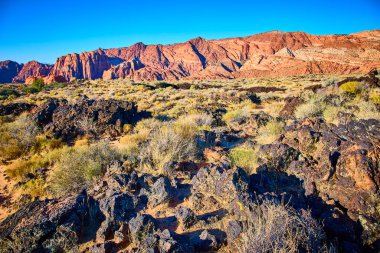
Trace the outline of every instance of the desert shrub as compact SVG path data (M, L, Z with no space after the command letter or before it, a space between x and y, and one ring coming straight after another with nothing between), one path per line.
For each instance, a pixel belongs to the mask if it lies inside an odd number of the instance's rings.
M10 165L6 166L6 175L15 180L25 180L28 175L30 174L34 174L36 170L44 167L48 164L47 160L41 157L37 156L32 156L30 159L26 160L17 160L10 164Z
M373 103L369 101L361 101L355 104L357 105L358 110L355 114L355 116L359 119L379 119L380 121L380 113L377 109L374 103Z
M39 132L39 129L27 115L23 114L18 117L14 122L8 123L0 127L0 156L4 159L14 159L27 152L36 144L36 137Z
M380 105L380 91L376 91L378 92L371 92L369 95L369 100L373 103L377 105Z
M123 127L123 133L127 134L132 132L133 128L133 125L131 124L124 124Z
M235 109L228 110L226 114L223 115L223 120L228 124L229 124L233 121L237 119L249 117L250 114L248 109L244 108L240 109Z
M276 120L270 120L266 125L262 126L258 129L258 133L256 139L256 141L260 144L267 144L271 143L276 140L281 133L283 133L285 125L284 122Z
M229 157L234 165L240 167L244 169L248 172L252 172L252 168L253 170L257 165L257 158L255 150L253 148L246 145L242 145L234 148L230 150Z
M194 124L198 127L200 127L211 126L213 122L213 118L212 115L204 113L192 113L194 114L185 115L181 116L177 121L177 123L188 124Z
M26 94L31 94L40 92L43 89L44 85L44 80L42 78L38 78L34 80L31 85L28 86L23 88L23 92L28 93Z
M301 118L312 117L317 117L321 116L326 106L326 103L324 102L324 98L325 97L316 95L317 96L313 96L305 103L300 105L295 111L295 117L301 119Z
M144 119L138 122L136 125L134 129L135 132L140 133L144 131L145 132L149 132L155 129L158 129L162 124L163 123L159 120L155 118L147 118L149 119Z
M19 96L19 94L16 90L8 88L1 88L0 91L0 100L6 99L8 98L15 97Z
M161 172L165 163L172 161L184 161L193 159L196 157L197 151L195 137L188 129L188 126L181 127L181 125L174 126L173 124L167 124L152 133L150 140L141 147L139 154L139 158L141 167L155 170Z
M87 147L75 148L71 148L62 153L54 167L53 171L49 176L49 188L52 193L57 196L70 193L77 192L88 187L97 179L104 174L108 165L115 159L119 158L119 154L105 142L100 142L100 143Z
M44 135L40 135L36 136L36 142L32 149L33 153L35 153L43 151L43 150L48 151L61 148L64 146L64 141L63 143L62 139L48 138Z
M326 107L323 112L323 116L324 120L328 123L338 124L339 121L338 114L341 108L334 106L326 106Z
M343 84L339 87L340 90L346 93L354 95L359 93L360 91L360 83L356 81L350 81L352 82L347 82Z
M41 197L46 195L45 182L45 180L41 178L36 178L38 179L33 179L24 184L21 188L22 188L24 194L28 194L29 195L34 199Z
M246 220L243 221L244 227L243 232L240 237L238 242L236 242L236 247L242 252L248 252L263 253L272 252L276 253L301 252L321 252L326 251L325 240L326 236L320 224L312 218L309 211L304 211L298 212L290 206L282 204L276 204L271 201L265 201L261 204L256 206L253 211L247 214Z

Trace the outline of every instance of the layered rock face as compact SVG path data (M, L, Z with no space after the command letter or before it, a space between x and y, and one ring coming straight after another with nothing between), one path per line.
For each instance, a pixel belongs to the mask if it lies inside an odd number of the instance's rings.
M127 78L137 80L176 80L186 78L192 79L239 78L245 78L263 76L282 76L331 73L336 74L365 73L380 66L380 30L347 35L316 36L300 32L287 33L276 31L254 35L248 37L217 40L206 40L202 38L196 38L183 43L168 45L146 45L139 43L129 47L104 50L100 49L89 53L73 54L61 57L57 61L51 74L64 76L68 81L77 78L94 79L101 78L108 79Z
M36 61L30 61L23 66L20 72L18 72L17 76L12 79L12 82L19 83L24 83L28 78L33 77L47 76L50 72L51 68L52 70L53 65L47 64L43 64Z
M98 50L91 52L86 52L79 54L71 54L64 56L58 58L53 68L50 73L51 76L61 76L70 81L76 79L97 79L102 77L103 72L111 67L111 59L105 54L103 50Z
M58 58L52 69L50 65L42 64L34 61L27 63L20 72L22 65L8 61L2 63L0 83L11 82L23 82L29 77L45 76L49 74L50 79L59 76L62 80L71 81L77 79L111 79L126 78L136 80L163 80L196 79L243 78L270 76L271 77L314 74L337 74L366 73L380 66L380 30L376 30L347 35L338 35L316 36L301 32L286 32L274 31L241 38L235 38L216 40L207 40L199 37L182 43L167 45L146 45L138 43L129 47L108 49L99 49L95 51L69 54Z
M23 65L13 61L7 60L5 61L0 61L0 83L8 83L12 82L12 80L19 72L22 69Z

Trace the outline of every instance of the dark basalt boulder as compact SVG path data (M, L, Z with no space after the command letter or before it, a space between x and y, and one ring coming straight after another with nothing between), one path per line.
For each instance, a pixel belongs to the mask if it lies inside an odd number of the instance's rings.
M193 226L198 220L194 212L189 208L183 207L179 207L176 211L175 215L177 219L183 230L187 229Z
M132 124L136 122L140 119L141 115L137 112L137 108L133 102L112 100L93 100L83 97L78 100L74 103L70 103L66 100L51 99L38 109L33 116L37 124L56 138L62 138L66 140L74 138L79 135L87 134L96 136L106 134L112 137L120 135L124 124Z
M11 115L11 114L16 116L26 111L30 111L32 109L36 107L36 105L24 103L12 103L10 104L0 105L0 116L4 116Z
M137 214L137 216L131 219L128 224L130 233L131 241L137 245L138 245L147 237L151 235L153 235L157 228L156 222L155 222L154 218L149 215L141 214Z
M160 204L167 203L173 198L175 194L174 189L171 184L168 178L164 177L160 177L153 185L150 190L150 192L148 196L149 205L153 207L154 207Z
M334 219L329 219L325 222L333 234L337 234L344 237L348 237L357 242L361 240L370 247L380 239L380 197L379 193L380 179L380 155L380 122L376 120L367 120L353 121L337 126L327 124L320 120L306 120L301 122L297 122L287 128L281 141L261 147L264 155L262 159L263 163L258 171L261 177L256 181L267 182L262 188L256 186L256 190L270 190L271 174L276 174L276 188L285 182L280 180L281 176L273 171L281 171L286 174L281 177L294 176L302 181L306 195L320 198L324 202L333 205L350 219L362 227L362 233L358 225L353 231L344 226L348 222L336 223L332 226L328 226ZM287 191L297 188L295 184L288 183ZM351 237L350 233L354 236L357 232L362 239Z
M90 230L97 226L102 218L94 201L87 194L83 193L77 196L56 200L35 201L25 206L9 217L0 224L0 249L6 252L59 252L78 249L79 243L88 235L93 232Z
M196 199L192 198L193 208L198 209L200 204L203 206L209 206L210 209L214 209L217 206L224 207L228 207L228 210L233 213L238 213L242 206L249 206L252 202L252 197L249 192L249 180L248 176L244 170L239 168L230 168L227 164L225 167L212 164L209 164L208 166L200 168L197 174L192 178L192 196L196 196ZM202 203L198 203L199 200Z

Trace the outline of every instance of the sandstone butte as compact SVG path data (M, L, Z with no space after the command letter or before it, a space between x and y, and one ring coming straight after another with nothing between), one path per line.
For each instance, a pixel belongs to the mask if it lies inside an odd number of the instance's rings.
M200 37L182 43L167 45L146 45L140 42L129 47L106 49L99 49L90 52L74 53L59 57L53 66L34 62L27 63L20 70L7 74L1 65L7 65L0 62L0 82L8 82L10 76L15 75L11 78L15 82L25 82L29 77L29 83L34 77L45 76L45 81L63 80L70 81L77 79L108 79L126 78L136 80L149 80L209 79L265 77L271 77L316 74L341 74L366 73L375 68L380 68L380 30L374 30L345 35L326 35L320 36L312 35L302 32L289 32L273 31L246 37L215 40L207 40ZM3 75L9 78L4 81Z

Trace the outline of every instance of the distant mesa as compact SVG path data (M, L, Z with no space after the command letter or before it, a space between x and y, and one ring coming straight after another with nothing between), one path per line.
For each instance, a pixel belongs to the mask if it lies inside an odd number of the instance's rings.
M334 35L316 36L301 32L289 32L273 31L246 37L209 40L199 37L186 42L168 45L146 45L140 42L129 47L106 49L98 49L94 51L70 54L59 57L54 65L42 64L35 61L28 62L24 65L11 61L0 62L0 83L19 82L29 82L31 77L45 76L47 83L57 79L69 81L77 79L113 79L124 78L136 80L159 80L204 79L239 78L289 76L312 74L339 74L366 73L375 68L380 68L380 30L371 30L348 35Z

